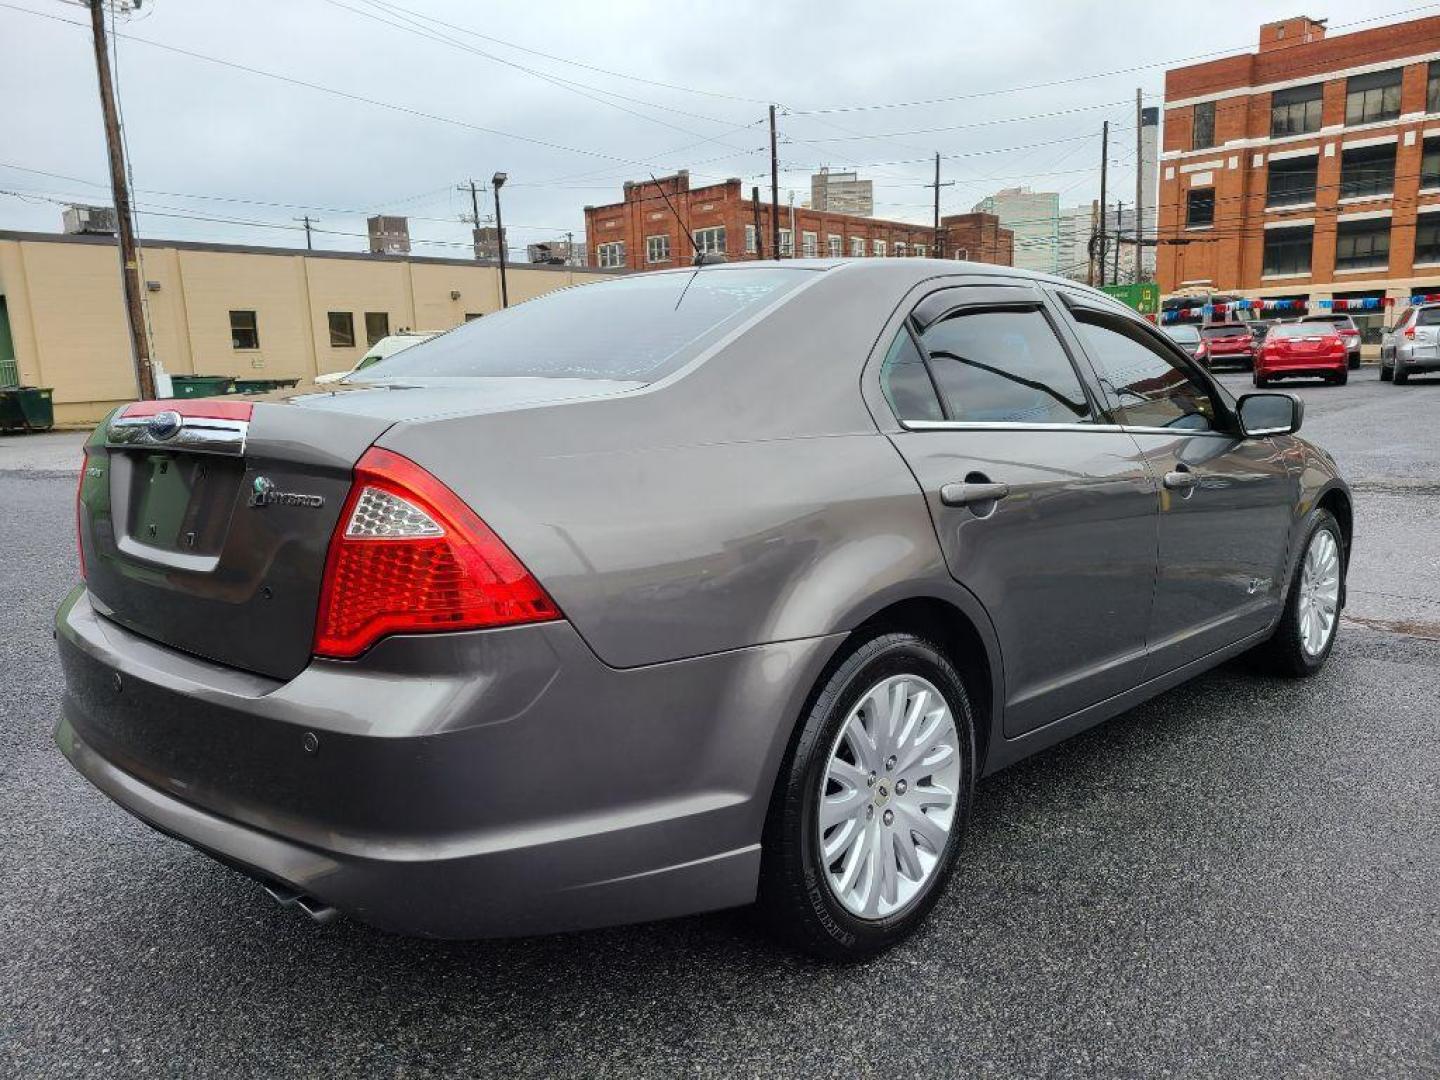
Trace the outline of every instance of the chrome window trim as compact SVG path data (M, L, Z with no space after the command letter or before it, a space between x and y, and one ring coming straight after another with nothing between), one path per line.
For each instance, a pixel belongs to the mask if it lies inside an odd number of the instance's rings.
M163 439L156 438L149 433L149 416L124 417L120 416L111 421L107 429L107 446L113 448L170 449L189 452L234 456L244 456L249 425L247 421L215 418L182 417L181 427L174 435Z
M1237 437L1231 433L1220 431L1110 424L1065 424L1000 421L936 421L900 420L901 427L908 431L986 430L1017 431L1063 431L1150 434L1191 437L1200 436L1232 439Z

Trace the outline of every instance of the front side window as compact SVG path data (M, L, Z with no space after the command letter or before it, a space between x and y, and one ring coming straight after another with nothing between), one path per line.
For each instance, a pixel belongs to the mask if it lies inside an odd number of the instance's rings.
M1134 426L1194 430L1213 430L1217 414L1212 394L1188 373L1159 343L1150 341L1147 332L1124 318L1081 310L1075 313L1083 341L1101 380L1117 403L1117 421Z
M938 421L944 418L935 389L925 364L908 330L901 329L881 368L882 389L897 418L903 420Z
M1440 214L1431 214L1418 215L1415 231L1415 243L1414 262L1418 264L1427 264L1440 263ZM1439 313L1440 309L1427 309Z
M1215 145L1215 125L1216 105L1214 101L1197 104L1194 108L1192 123L1192 149L1208 148Z
M1342 156L1340 198L1370 197L1391 194L1394 188L1396 153L1396 143L1392 142L1387 144L1342 150Z
M680 367L736 325L815 278L814 271L738 262L732 266L606 278L593 283L560 289L491 314L390 356L366 375L377 379L526 377L610 380L642 383L658 379Z
M611 242L597 245L597 265L601 268L620 268L625 266L625 242Z
M1271 159L1268 166L1267 195L1267 206L1285 206L1315 202L1318 154L1309 154L1299 157L1280 159Z
M1213 226L1215 201L1214 188L1199 188L1190 190L1187 194L1187 205L1186 226L1190 228Z
M353 314L347 311L339 312L328 312L327 319L328 323L330 346L336 348L349 348L355 346L355 338Z
M1310 273L1313 242L1313 226L1300 226L1286 228L1266 229L1264 237L1262 274L1266 276L1284 276L1305 275Z
M1399 116L1402 68L1350 77L1347 81L1345 124L1352 125L1392 120Z
M366 312L364 318L368 346L373 346L390 334L388 312Z
M670 239L668 235L655 235L646 238L647 262L652 264L669 262L670 258Z
M1364 219L1356 221L1340 221L1337 227L1335 264L1337 270L1348 269L1385 268L1389 263L1390 219L1386 218Z
M807 231L802 233L802 253L805 258L815 258L818 254L818 235L814 232Z
M1270 136L1275 137L1317 132L1321 129L1322 112L1323 84L1318 83L1275 91L1272 95Z
M853 237L850 240L850 253L851 257L863 257L865 254L865 244L863 238Z
M232 338L232 348L239 350L250 349L258 349L258 329L256 312L252 310L232 310L228 313Z
M699 229L694 234L694 241L697 252L701 254L724 254L726 250L726 229L722 226Z
M956 421L1061 424L1092 423L1091 408L1072 364L1043 313L1034 307L1012 309L963 311L930 325L921 338L949 418Z

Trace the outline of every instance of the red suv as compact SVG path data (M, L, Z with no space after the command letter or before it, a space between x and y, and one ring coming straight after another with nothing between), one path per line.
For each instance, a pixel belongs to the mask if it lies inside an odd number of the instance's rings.
M1256 353L1254 339L1248 327L1242 324L1228 324L1204 327L1201 332L1202 344L1195 357L1210 366L1227 363L1237 363L1244 369L1253 369Z
M1265 387L1275 378L1297 376L1321 377L1336 385L1344 385L1348 380L1348 346L1334 325L1323 322L1296 322L1276 325L1269 330L1255 363L1253 381L1257 388Z

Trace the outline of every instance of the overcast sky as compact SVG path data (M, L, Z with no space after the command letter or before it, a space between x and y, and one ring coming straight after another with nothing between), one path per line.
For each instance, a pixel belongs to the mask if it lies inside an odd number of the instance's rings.
M1214 0L1200 8L1155 3L791 2L744 0L693 4L631 0L474 3L448 0L145 0L139 13L118 21L118 77L143 236L304 246L295 216L318 218L317 248L362 249L367 211L410 215L416 253L459 255L466 245L469 199L455 185L505 170L504 213L511 248L583 230L583 205L619 201L622 181L689 167L694 183L737 176L768 191L767 101L781 105L781 198L807 199L814 167L855 168L876 182L876 216L928 222L933 153L945 154L942 211L964 211L994 189L1021 184L1060 192L1063 206L1097 197L1101 121L1112 121L1112 184L1134 192L1134 90L1158 105L1166 65L1255 46L1259 23L1300 13L1294 0ZM62 201L110 201L87 10L66 0L0 1L0 228L58 230ZM1307 12L1356 29L1440 11L1440 4L1407 7L1404 0L1351 0ZM236 65L327 88L299 86Z

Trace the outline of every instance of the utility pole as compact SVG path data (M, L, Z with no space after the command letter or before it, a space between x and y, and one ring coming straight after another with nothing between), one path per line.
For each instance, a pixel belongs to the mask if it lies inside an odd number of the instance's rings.
M481 224L478 208L478 188L473 178L466 183L458 185L456 189L463 194L468 191L472 205L472 214L469 220L474 231L479 231ZM463 214L459 216L462 222L466 220ZM477 239L472 231L472 243ZM479 259L478 247L474 256Z
M141 400L155 399L154 379L144 321L137 249L121 134L109 61L103 0L88 0L91 17L94 50L109 161L125 302L130 331L138 394Z
M1099 285L1103 287L1106 283L1106 271L1105 266L1107 250L1106 218L1107 208L1108 148L1109 124L1107 119L1102 125L1102 154L1100 178L1100 207L1098 244Z
M566 237L566 252L565 261L567 265L574 265L573 260L573 231L567 231L565 235Z
M1120 284L1119 270L1123 213L1123 202L1117 201L1117 215L1116 219L1114 253L1113 265L1112 284Z
M1142 89L1136 89L1136 185L1135 220L1134 282L1138 283L1143 280L1143 247L1140 242L1143 224L1144 190L1143 119Z
M507 254L501 214L500 189L508 178L505 172L496 172L492 178L492 187L494 198L501 293L502 309L508 308L507 266L506 259Z
M312 235L312 226L317 222L308 215L306 215L300 218L296 218L291 220L301 221L305 230L307 250L313 250Z
M778 192L778 159L776 117L776 108L773 104L769 106L769 123L772 191L771 212L771 230L772 250L776 259L781 258L780 243L779 209Z
M764 257L764 249L761 225L760 192L758 185L752 185L752 206L753 226L756 238L756 259L761 261Z
M934 190L933 239L933 246L936 258L943 258L940 216L940 187L945 186L955 186L953 181L942 184L941 179L941 156L938 151L935 155L935 165L934 182L930 185Z

